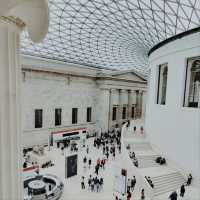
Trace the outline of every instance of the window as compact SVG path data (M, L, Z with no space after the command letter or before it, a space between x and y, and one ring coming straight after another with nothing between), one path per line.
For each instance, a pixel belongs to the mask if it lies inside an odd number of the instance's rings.
M184 106L191 107L195 108L200 107L200 57L197 58L189 59L188 58L187 66L186 77L185 94L185 99Z
M132 106L131 111L131 118L134 118L135 114L135 108L136 107Z
M57 126L61 125L61 121L62 109L60 108L56 108L55 111L55 126Z
M122 119L126 119L126 107L123 107L122 114Z
M91 107L87 107L87 122L91 122L92 120L92 108Z
M166 99L167 83L168 72L168 68L167 64L163 64L159 66L159 70L158 85L157 100L157 104L160 104L165 105L166 103Z
M35 112L35 128L42 128L43 118L43 110L41 109L36 109Z
M113 121L117 120L116 119L117 111L117 107L113 107L112 118Z
M72 108L72 124L76 124L77 123L78 115L78 108Z

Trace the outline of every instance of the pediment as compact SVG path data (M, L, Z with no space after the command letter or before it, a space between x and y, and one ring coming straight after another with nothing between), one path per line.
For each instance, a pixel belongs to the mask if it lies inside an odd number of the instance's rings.
M112 77L122 79L136 81L146 81L143 77L133 72L125 72L127 73L123 73L113 74Z

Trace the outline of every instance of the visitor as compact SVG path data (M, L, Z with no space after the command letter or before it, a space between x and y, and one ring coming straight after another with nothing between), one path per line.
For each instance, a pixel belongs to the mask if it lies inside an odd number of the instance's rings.
M183 184L180 189L180 196L183 197L184 197L185 191L185 186Z
M131 185L131 181L132 180L128 179L127 184L127 192L130 191Z
M103 156L105 153L105 146L103 146Z
M81 187L83 189L85 189L84 176L82 176Z
M102 177L101 177L99 182L100 184L100 189L102 190L103 189L103 185L104 181Z
M88 189L90 190L91 187L92 177L90 174L88 181Z
M91 158L89 158L88 162L89 170L91 166L91 161L92 163Z
M144 188L143 190L142 188L141 193L141 200L145 200Z
M99 165L96 165L95 168L95 172L98 176L99 169Z
M99 192L100 186L100 182L98 178L96 180L96 191Z
M83 159L83 163L85 167L87 160L86 155Z
M135 187L136 181L136 179L134 175L132 180L131 178L131 190L133 191Z
M140 129L141 134L143 134L144 130L143 126L141 126Z
M106 155L107 161L109 157L109 152L107 152Z
M104 169L105 166L105 160L103 158L101 161L101 165L104 170L105 168Z
M27 168L27 163L25 161L23 164L23 168Z
M91 182L91 192L95 191L94 190L94 179L92 179Z
M115 151L113 151L113 158L115 161Z
M192 180L193 178L191 174L189 174L187 182L188 187L190 185L191 185Z
M64 147L62 145L61 150L63 156L64 154Z
M127 200L131 200L131 196L132 196L130 191L128 189L127 194Z
M100 158L98 158L96 162L96 164L100 166L101 162Z
M49 191L53 190L52 189L52 187L50 183L49 185Z
M136 131L136 126L134 126L134 134Z
M176 191L175 191L171 193L169 197L170 200L177 200L177 198L178 196Z
M119 143L118 148L120 154L121 152L121 143Z
M86 152L88 155L89 151L89 146L87 145Z

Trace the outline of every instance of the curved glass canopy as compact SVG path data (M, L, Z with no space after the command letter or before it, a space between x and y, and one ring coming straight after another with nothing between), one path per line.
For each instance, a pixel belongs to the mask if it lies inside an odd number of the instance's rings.
M120 69L133 69L145 73L148 67L147 56L148 51L156 44L170 37L193 28L200 26L200 0L49 0L50 14L50 25L48 34L42 43L38 44L33 44L25 31L22 36L22 53L42 57L101 68Z

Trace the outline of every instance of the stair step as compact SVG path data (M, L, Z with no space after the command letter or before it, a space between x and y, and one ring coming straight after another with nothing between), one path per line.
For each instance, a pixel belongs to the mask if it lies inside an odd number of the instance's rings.
M159 179L155 179L154 177L151 177L151 180L154 182L163 182L167 180L178 179L179 179L179 178L184 180L183 176L179 175L175 176L163 177L164 178L159 177Z
M174 172L169 174L165 174L155 177L151 177L151 179L154 185L154 195L157 196L163 194L167 192L172 192L170 191L176 190L180 188L182 184L184 184L186 181L182 175L178 172Z

